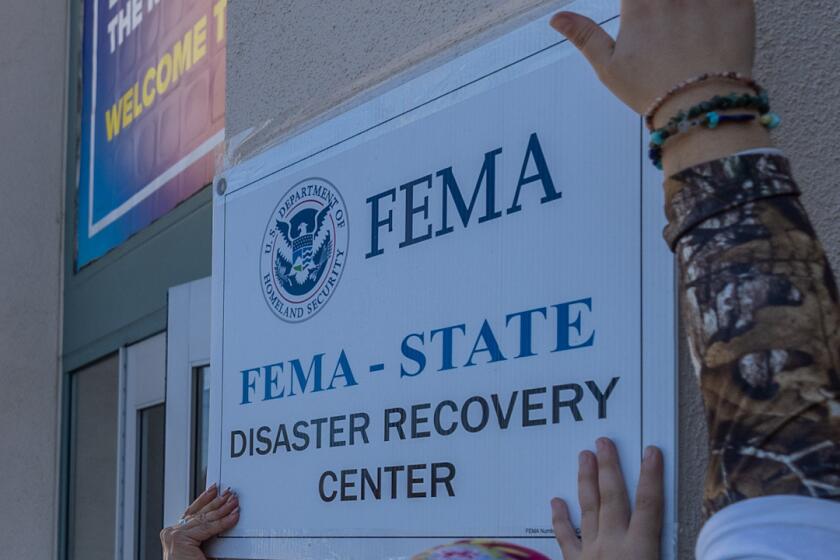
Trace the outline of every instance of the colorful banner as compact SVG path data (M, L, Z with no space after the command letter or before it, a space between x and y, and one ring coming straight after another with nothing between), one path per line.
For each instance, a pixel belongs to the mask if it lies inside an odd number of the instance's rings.
M216 157L224 139L226 14L227 0L85 0L82 138L77 216L77 269L105 254L212 181Z

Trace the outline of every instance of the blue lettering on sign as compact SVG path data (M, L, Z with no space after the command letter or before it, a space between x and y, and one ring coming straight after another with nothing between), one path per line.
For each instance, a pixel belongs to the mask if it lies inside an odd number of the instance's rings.
M503 213L497 208L496 189L496 168L497 158L504 150L500 147L484 153L482 165L468 203L451 166L402 184L399 188L404 204L404 220L402 240L397 246L401 249L451 233L456 230L451 223L450 206L453 205L463 227L468 228L477 205L480 193L484 191L483 213L476 221L481 224L502 217ZM538 135L535 131L530 135L523 159L512 202L505 212L509 215L523 210L520 198L528 185L539 183L542 187L541 205L560 199L563 195L555 187ZM369 197L366 201L370 209L370 243L366 258L377 257L385 252L380 240L385 228L389 234L394 231L394 215L393 206L397 198L397 188L392 188ZM432 225L429 192L433 190L435 179L440 179L440 227L435 231Z
M518 344L504 350L489 320L484 320L476 333L463 324L432 330L427 333L412 333L404 338L401 345L401 353L404 359L400 367L400 377L415 377L421 374L431 362L440 372L505 361L509 359L519 359L539 355L540 349L533 348L534 316L549 320L549 314L554 314L554 320L548 322L549 328L554 327L552 348L541 351L553 353L592 347L595 340L595 329L591 326L592 298L585 298L559 304L506 314L504 328L518 328ZM466 349L472 348L466 352L461 352L456 363L455 338L457 332Z
M409 334L403 337L400 346L399 378L413 378L419 376L429 367L441 372L531 357L541 354L562 352L592 347L596 341L592 315L592 297L505 314L503 321L482 320L469 326L464 323ZM240 370L241 378L241 404L246 405L258 401L273 401L305 394L312 394L359 385L346 352L342 349L334 362L323 353L316 354L307 362L297 358ZM374 375L386 369L385 363L378 362L370 365L369 372ZM543 333L536 346L534 334L537 330ZM324 369L334 363L332 369Z
M316 354L304 371L304 367L300 359L295 359L242 370L242 396L240 404L251 404L255 399L267 401L291 397L305 393L314 393L335 389L339 387L349 387L358 385L345 351L342 350L333 369L329 385L323 387L323 362L324 354ZM257 385L261 381L264 390L258 394Z

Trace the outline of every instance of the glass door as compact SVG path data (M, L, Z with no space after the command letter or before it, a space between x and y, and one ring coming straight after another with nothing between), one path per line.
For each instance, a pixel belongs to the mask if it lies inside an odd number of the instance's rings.
M137 536L136 547L138 560L162 559L159 535L163 525L164 461L164 403L138 409L138 461L137 484Z
M121 560L158 560L162 558L159 534L162 528L176 523L187 506L204 489L206 481L208 417L209 411L210 281L205 279L169 289L168 331L122 349L119 388L119 413L117 558Z
M193 420L194 426L192 444L192 464L191 473L192 479L190 501L194 500L203 492L207 485L207 467L208 453L209 417L210 369L208 365L193 368Z

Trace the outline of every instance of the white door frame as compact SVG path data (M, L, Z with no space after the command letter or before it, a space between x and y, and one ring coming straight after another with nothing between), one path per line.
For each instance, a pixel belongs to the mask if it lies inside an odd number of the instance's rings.
M119 358L118 466L117 481L116 542L116 558L123 560L135 560L136 542L137 481L138 463L138 411L165 402L166 352L166 333L160 333L135 344L120 348Z
M164 525L168 526L176 523L190 502L190 494L192 486L193 460L192 453L194 428L194 369L210 364L210 277L169 288L167 347L166 408L164 514Z

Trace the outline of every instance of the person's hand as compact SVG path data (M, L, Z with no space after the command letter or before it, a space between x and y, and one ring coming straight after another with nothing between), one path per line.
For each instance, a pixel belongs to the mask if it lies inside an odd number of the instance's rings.
M567 11L556 13L549 23L583 53L603 83L624 103L639 114L645 113L655 101L679 83L706 73L737 72L745 76L752 75L755 44L755 10L753 0L622 0L620 28L616 41L596 23L585 16ZM667 177L693 165L753 148L765 148L772 145L767 131L755 121L747 125L722 127L716 131L698 130L668 143L663 152L663 163ZM710 80L677 94L657 112L654 124L658 129L678 112L717 95L751 92L746 86L728 81Z
M582 15L569 12L559 12L551 19L551 25L569 39L587 58L605 85L620 99L639 114L643 113L653 101L679 82L704 73L734 71L749 76L753 68L755 37L755 18L753 0L623 0L621 7L621 25L617 40L613 40L598 24Z
M201 549L201 544L208 539L234 527L239 519L239 504L237 495L229 489L219 495L217 486L215 483L203 493L188 507L179 523L171 527L164 528L161 532L160 536L163 548L163 553L164 560L207 560Z
M663 493L663 462L661 453L656 447L648 447L645 451L636 494L635 507L631 515L627 491L615 445L608 439L602 438L597 441L597 455L585 450L579 455L578 495L581 512L581 538L579 539L571 523L567 504L561 499L555 498L551 501L553 529L565 560L657 560L660 556L660 538L662 523Z

